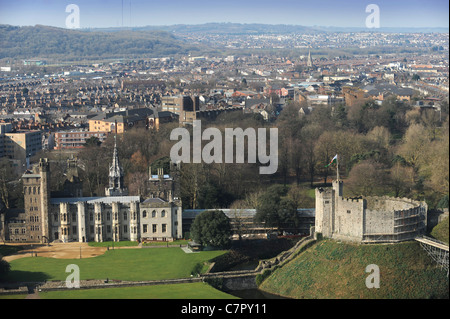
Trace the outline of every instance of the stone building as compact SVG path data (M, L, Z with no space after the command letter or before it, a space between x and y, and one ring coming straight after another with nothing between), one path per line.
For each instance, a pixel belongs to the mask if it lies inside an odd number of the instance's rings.
M51 198L49 188L50 167L47 159L41 159L36 171L32 173L28 172L23 175L25 212L24 214L25 228L20 230L21 234L16 240L30 242L45 242L60 241L64 242L113 241L121 241L125 240L136 241L150 240L161 241L169 241L182 238L182 213L180 200L171 196L162 199L157 196L144 200L137 196L129 196L123 182L123 170L119 162L117 147L115 147L109 173L109 186L104 197L81 197ZM163 183L160 187L160 193L172 194L172 190L163 190ZM14 240L14 236L8 236L8 240ZM176 165L172 170L176 175Z
M343 182L338 180L332 182L332 188L317 188L315 192L316 200L315 233L321 233L323 237L347 241L351 241L363 243L396 242L412 240L426 231L427 217L427 203L415 201L405 198L376 197L356 198L343 198Z

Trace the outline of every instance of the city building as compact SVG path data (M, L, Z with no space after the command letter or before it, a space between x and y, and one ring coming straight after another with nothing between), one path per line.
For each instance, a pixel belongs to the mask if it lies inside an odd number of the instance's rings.
M200 104L198 96L188 96L179 95L175 96L163 96L161 99L161 107L162 111L168 111L177 114L179 117L179 121L181 124L188 123L192 123L197 117L197 113L200 109Z
M110 132L96 132L73 130L71 131L61 131L55 133L55 149L74 149L83 148L86 142L89 138L94 137L98 138L99 142L102 143L107 137Z
M18 173L23 172L29 165L29 159L40 151L42 150L42 132L38 130L24 131L26 130L18 131L13 131L10 123L0 123L0 157L5 157L9 159Z
M147 108L142 108L138 109L133 109L122 112L107 113L103 113L89 119L89 132L104 132L121 134L131 128L140 127L146 128L148 121L148 117L152 115L153 111Z

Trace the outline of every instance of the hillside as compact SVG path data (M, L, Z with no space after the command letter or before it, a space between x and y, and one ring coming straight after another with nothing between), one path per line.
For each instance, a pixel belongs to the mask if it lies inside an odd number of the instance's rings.
M22 58L26 59L37 58L56 58L60 57L69 58L101 57L108 58L143 56L155 57L173 54L185 54L199 49L179 40L173 35L165 31L150 30L146 31L130 31L126 30L114 32L72 30L39 25L32 27L28 26L20 27L5 25L0 25L0 58Z
M260 289L268 292L293 298L318 299L416 299L449 298L449 286L446 272L439 269L417 242L410 242L391 245L358 245L325 240L317 243L283 267L278 269L261 284ZM371 274L364 271L369 264L378 264L380 271L380 289L368 289L365 284L366 278Z

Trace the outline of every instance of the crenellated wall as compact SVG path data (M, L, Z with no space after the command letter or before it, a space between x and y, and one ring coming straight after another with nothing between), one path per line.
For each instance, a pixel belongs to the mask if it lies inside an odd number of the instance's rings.
M333 181L333 188L321 189L316 189L316 231L325 237L343 240L361 242L394 242L413 239L418 235L422 234L426 230L427 214L427 207L426 203L416 201L406 198L377 197L357 198L346 198L342 197L342 191L343 185L341 181Z

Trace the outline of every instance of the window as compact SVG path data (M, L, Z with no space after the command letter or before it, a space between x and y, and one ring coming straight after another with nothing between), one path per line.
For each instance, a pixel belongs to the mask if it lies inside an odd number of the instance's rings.
M152 212L152 218L155 218L156 216L156 212L154 209Z
M111 216L109 212L107 214L107 221L110 221L111 220Z
M167 229L167 225L166 224L162 224L162 232L165 233Z
M143 233L147 233L148 231L148 225L147 224L143 224Z
M147 213L145 209L142 214L143 218L146 218L147 217Z
M154 224L152 226L152 232L155 233L157 232L157 226L158 225Z
M90 221L93 221L93 215L91 212L89 215Z
M128 229L127 225L123 225L123 231L124 233L128 233Z
M77 232L77 227L75 226L73 226L73 233L76 234Z
M109 225L107 225L107 233L111 233L111 226Z
M161 213L161 217L165 217L165 213L166 213L164 209Z
M127 220L127 212L124 212L123 215L123 220Z
M347 210L347 214L350 214L351 212L351 210Z

